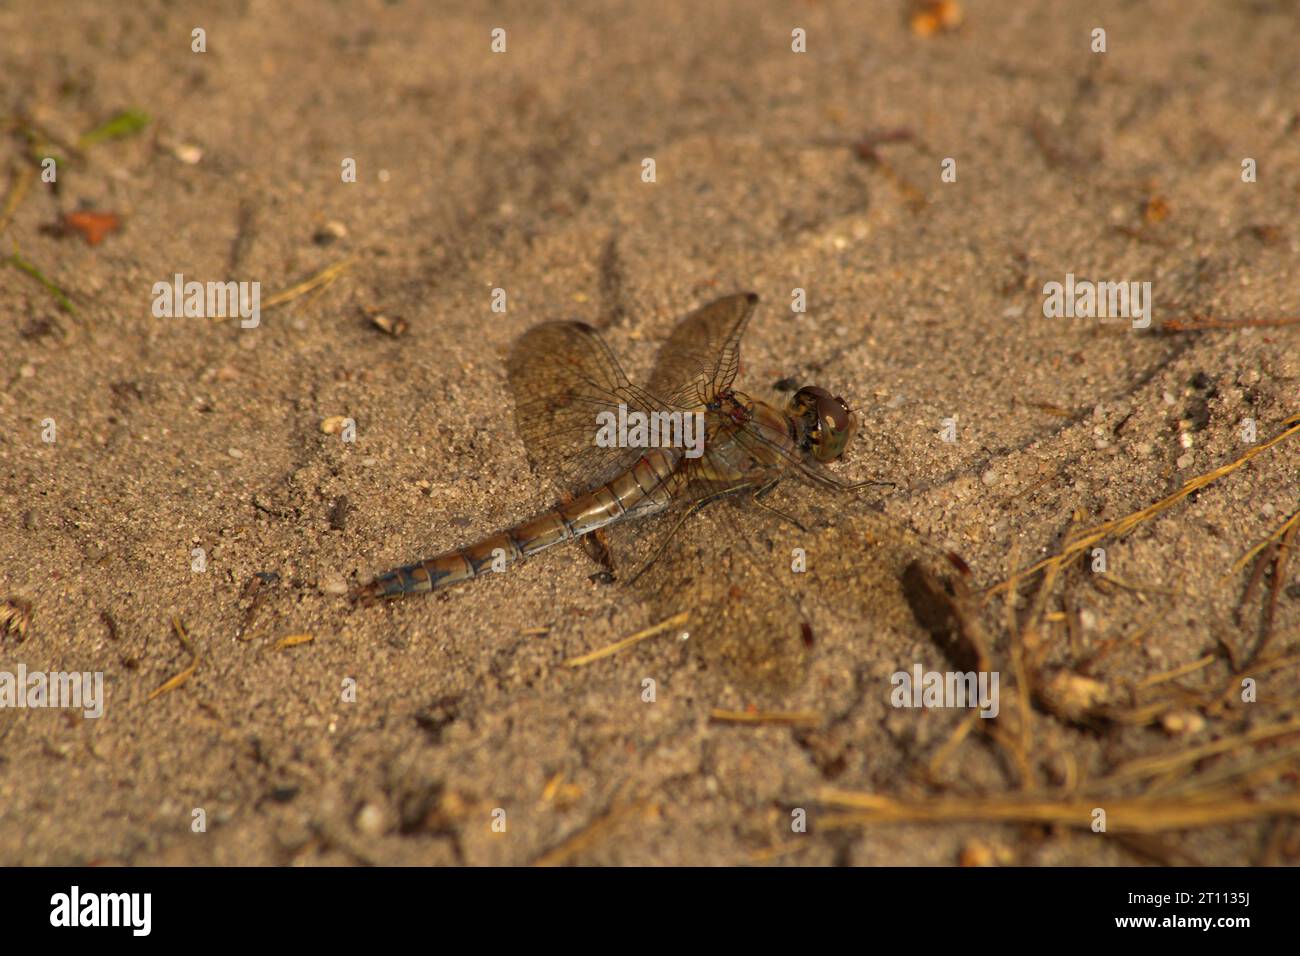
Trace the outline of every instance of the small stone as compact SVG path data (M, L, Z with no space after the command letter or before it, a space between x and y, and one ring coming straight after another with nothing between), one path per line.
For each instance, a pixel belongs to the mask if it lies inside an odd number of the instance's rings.
M342 531L346 529L347 517L351 509L349 498L341 495L336 497L329 511L329 523L332 530Z
M202 160L203 154L203 150L199 146L192 144L177 144L172 151L174 156L180 161L188 165L196 165Z
M400 317L391 317L381 313L371 317L371 323L386 334L395 337L400 337L408 331L409 325L406 320Z
M981 841L975 840L965 845L962 849L959 856L959 865L963 867L989 867L995 865L994 852L989 845Z
M1071 720L1077 720L1087 715L1097 707L1105 705L1111 698L1109 688L1101 682L1067 670L1059 670L1044 676L1039 688L1039 696L1051 711Z
M1162 728L1171 736L1197 733L1205 727L1206 722L1203 716L1198 713L1189 711L1167 713L1161 719Z
M338 596L348 593L348 586L346 581L341 574L334 572L330 572L321 576L318 587L321 591L326 594Z
M372 838L382 836L386 827L385 816L383 810L374 804L368 803L359 812L356 819L356 828L364 835Z
M329 245L340 239L345 238L349 232L342 222L332 219L314 233L313 240L318 245Z
M1190 469L1193 465L1195 460L1193 455L1189 453L1179 457L1176 462L1176 466L1181 470L1185 470Z

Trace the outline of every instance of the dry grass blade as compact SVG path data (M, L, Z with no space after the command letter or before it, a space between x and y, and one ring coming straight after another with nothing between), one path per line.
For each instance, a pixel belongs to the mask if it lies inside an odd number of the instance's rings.
M53 295L62 310L69 314L75 314L75 308L67 295L61 287L50 279L36 266L22 257L15 241L13 253L5 260L0 261L7 262L15 268L34 279Z
M276 649L285 649L314 641L314 635L309 633L300 633L286 636L278 641L275 646Z
M19 644L27 638L32 614L32 605L30 601L16 597L11 597L0 603L0 638L11 637Z
M805 711L793 712L732 711L714 708L710 713L710 719L718 722L753 725L775 725L816 726L822 724L823 718L819 713Z
M565 864L575 856L595 844L629 818L638 815L653 817L658 815L659 806L645 801L639 801L615 807L565 840L557 847L543 854L531 864L536 867L551 867Z
M818 793L819 802L846 810L817 819L817 825L825 830L883 824L976 822L981 823L1028 823L1092 829L1096 809L1104 810L1107 832L1152 833L1192 829L1283 816L1300 817L1300 794L1269 800L1240 798L1209 801L1202 799L1157 797L1113 798L1029 798L1022 796L982 798L942 798L907 801L870 793L847 792L828 788Z
M1163 683L1181 678L1197 671L1209 665L1219 658L1215 655L1207 655L1197 660L1167 672L1152 675L1138 682L1135 686L1138 690L1148 689Z
M1250 561L1275 542L1281 542L1294 532L1295 528L1300 524L1300 510L1298 510L1262 541L1253 547L1234 563L1224 577L1230 577L1241 572Z
M173 617L172 621L173 629L182 646L191 654L191 662L189 666L165 682L148 695L147 701L151 701L185 684L196 671L199 661L198 655L193 649L182 623L178 617Z
M1072 560L1086 553L1095 545L1108 538L1123 536L1148 519L1166 510L1200 489L1234 472L1254 458L1300 431L1300 424L1293 424L1272 439L1251 449L1239 458L1210 472L1189 479L1179 490L1140 510L1119 518L1090 527L1071 537L1060 552L1011 575L1008 579L991 587L985 592L987 596L1015 588L1023 578L1045 569L1060 568Z
M1291 317L1232 320L1216 319L1203 316L1194 316L1186 319L1172 319L1163 321L1160 326L1161 332L1175 332L1209 330L1233 330L1247 328L1273 328L1290 326L1300 324L1300 316Z
M23 166L13 172L10 185L3 207L0 211L0 232L4 231L8 226L19 206L37 177L36 169L31 166Z
M1181 769L1210 757L1243 749L1248 745L1300 732L1300 716L1290 720L1258 727L1240 734L1174 752L1136 759L1118 768L1101 781L1107 784L1121 784Z
M799 853L811 846L811 842L805 839L801 839L750 852L749 861L755 864L762 864L783 857Z
M689 618L689 611L684 611L661 622L598 650L564 661L566 667L578 668L613 655L646 639L685 624Z
M356 256L349 256L327 267L304 281L272 295L263 303L263 307L269 309L286 303L302 296L318 288L322 288L332 283L354 264Z

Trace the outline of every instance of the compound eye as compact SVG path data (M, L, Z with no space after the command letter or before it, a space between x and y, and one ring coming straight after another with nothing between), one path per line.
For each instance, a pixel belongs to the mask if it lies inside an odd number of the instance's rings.
M832 429L838 431L847 427L850 413L846 404L839 398L832 399L828 398L822 400L819 404L819 417Z

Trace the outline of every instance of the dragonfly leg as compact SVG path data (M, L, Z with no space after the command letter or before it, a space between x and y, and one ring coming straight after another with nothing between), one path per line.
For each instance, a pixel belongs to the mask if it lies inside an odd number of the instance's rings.
M608 536L603 529L596 529L578 538L580 545L587 556L601 569L589 576L592 581L604 584L612 583L614 579L614 568L613 561L608 545ZM574 495L566 492L560 495L560 503L566 505L574 501Z
M686 521L706 505L722 498L750 488L750 485L739 485L712 493L691 503L659 544L650 558L629 578L627 583L632 584L643 575L659 558L673 537Z
M591 579L600 583L611 583L614 579L614 568L613 559L608 546L608 537L604 529L596 529L583 536L580 540L584 552L602 569L591 575Z
M777 509L766 503L762 499L775 488L781 478L777 477L772 479L753 492L752 501L756 504L782 519L794 525L799 531L807 533L808 529L799 521L788 514Z
M838 477L821 463L812 461L798 463L799 470L811 480L823 486L844 492L854 492L869 486L888 487L892 488L897 486L895 482L882 480L870 479L857 482L845 482Z

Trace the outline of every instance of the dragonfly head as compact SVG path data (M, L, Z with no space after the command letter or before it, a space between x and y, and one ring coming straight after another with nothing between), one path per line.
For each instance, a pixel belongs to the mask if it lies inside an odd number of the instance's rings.
M843 455L846 444L857 428L856 416L842 398L832 395L824 389L814 386L805 386L797 391L790 400L789 410L796 423L800 447L822 462L834 461Z

